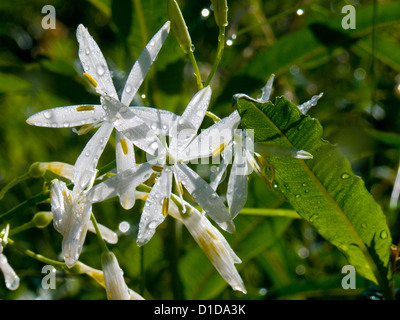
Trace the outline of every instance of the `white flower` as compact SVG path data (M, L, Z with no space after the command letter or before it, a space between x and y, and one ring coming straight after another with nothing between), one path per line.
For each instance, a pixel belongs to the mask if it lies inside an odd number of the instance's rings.
M102 267L104 275L104 279L107 296L109 300L130 300L130 294L129 289L124 280L123 276L123 272L119 265L117 260L115 256L112 252L106 252L102 254L101 260L102 262Z
M150 119L155 131L164 131L173 117L171 113L150 108L129 108L130 103L137 92L168 34L170 27L169 20L154 36L147 45L133 66L122 92L120 103L105 59L97 44L82 24L77 27L77 37L79 44L79 55L84 71L84 76L95 86L96 90L102 97L102 101L106 99L119 102L99 105L81 105L62 107L41 111L31 116L27 121L31 125L47 127L72 127L84 125L78 134L87 133L91 128L100 127L87 144L75 163L73 175L74 184L81 190L87 189L92 183L95 176L97 163L107 143L115 124L121 126L122 112L129 114L129 118L134 128L135 136L130 136L128 140L117 128L116 148L117 171L121 172L135 166L135 160L133 146L129 141L136 144L147 152L152 152L149 146L158 139L155 135L146 136L150 129L146 123ZM130 189L119 196L121 204L126 210L134 206L134 190Z
M3 245L6 245L9 231L9 225L7 225L0 233L0 269L3 274L5 281L6 287L10 290L14 290L18 289L20 281L19 277L17 275L13 269L8 262L7 258L6 257L2 252L3 252Z
M171 200L167 208L169 215L176 219L184 224L197 243L223 278L224 278L233 289L239 291L246 293L246 290L242 280L234 265L241 262L240 258L236 255L224 237L211 223L207 217L185 201L182 202L182 205L187 208L185 213L181 214L176 204ZM148 198L147 193L138 193L137 196L143 199Z
M157 151L157 156L152 158L147 162L133 169L122 172L93 188L88 196L94 203L118 195L130 186L134 188L147 179L154 173L159 175L148 197L143 210L140 222L137 243L142 246L150 240L158 225L164 221L166 214L174 180L179 192L181 200L184 186L205 212L225 230L233 231L234 227L227 209L222 200L206 181L184 163L196 158L200 158L213 151L204 152L199 146L199 139L197 132L203 120L209 104L212 92L209 86L199 91L191 100L181 117L169 131L169 145L165 142L152 145Z
M69 190L65 182L56 179L52 181L50 190L51 210L53 214L53 224L56 230L63 235L62 248L62 252L66 265L70 268L74 266L80 255L86 235L87 231L95 232L93 224L90 218L92 211L92 205L86 198L86 192L74 187L72 191ZM52 163L45 163L47 169L56 169L57 174L67 179L71 179L70 174L73 170L73 166L57 161L56 166ZM114 244L118 241L117 234L106 227L99 224L99 228L103 238L108 242Z

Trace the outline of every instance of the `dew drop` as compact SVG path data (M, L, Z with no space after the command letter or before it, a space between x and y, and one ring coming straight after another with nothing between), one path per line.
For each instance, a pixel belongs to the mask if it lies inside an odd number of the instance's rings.
M90 54L90 51L88 47L85 51L85 54L88 55Z
M306 183L302 183L302 186L305 187L308 185Z
M125 89L126 93L130 93L132 91L132 87L129 85L127 85Z
M365 229L366 227L367 229L367 224L366 223L362 223L361 226L361 227Z
M343 173L341 176L342 179L345 180L350 178L350 175L347 173Z
M19 277L15 275L16 276L10 277L12 278L7 278L5 282L6 286L9 290L16 290L19 286L20 281Z
M388 237L388 233L386 231L382 231L380 234L380 238L383 239L387 239Z
M45 111L43 114L46 119L50 119L52 116L52 115L49 111Z
M300 194L296 194L295 196L296 198L300 198L302 196Z
M156 220L151 221L148 225L148 228L151 229L155 229L157 227L158 223Z
M99 76L100 76L104 75L105 71L105 68L104 67L100 65L100 66L97 67L96 71Z

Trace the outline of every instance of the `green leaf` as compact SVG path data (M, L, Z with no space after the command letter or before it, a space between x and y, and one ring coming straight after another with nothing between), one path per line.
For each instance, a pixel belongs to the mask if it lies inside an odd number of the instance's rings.
M308 26L279 38L274 45L259 52L240 72L240 74L250 76L255 79L263 80L272 73L279 74L289 69L292 65L304 62L338 47L349 46L351 45L370 32L373 24L373 6L371 5L357 10L357 28L354 30L343 30L340 23L345 15L332 16L330 20L309 24ZM393 3L379 4L376 22L376 27L382 27L392 23L398 22L398 12L400 12L400 3ZM390 47L386 51L394 52ZM383 39L378 40L383 43ZM393 60L389 62L393 65Z
M255 142L262 142L266 141L279 145L292 147L309 152L313 155L313 159L299 159L280 157L269 157L265 160L274 167L276 187L282 192L300 216L311 222L322 236L342 251L360 275L378 284L385 293L390 296L389 284L391 280L390 259L391 236L382 211L365 187L363 180L353 174L349 161L341 154L337 147L322 139L322 127L317 120L303 114L298 107L290 102L284 97L278 97L272 102L260 103L244 95L236 95L233 100L242 118L242 126L246 129L254 129Z

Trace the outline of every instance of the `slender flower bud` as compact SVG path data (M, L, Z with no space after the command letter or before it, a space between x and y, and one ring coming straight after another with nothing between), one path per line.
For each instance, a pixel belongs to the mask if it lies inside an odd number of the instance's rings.
M48 211L43 211L35 214L32 220L33 223L36 228L43 228L47 227L52 220L53 220L53 216L52 212Z
M4 275L6 287L10 290L14 290L18 289L20 280L18 276L17 276L15 272L9 264L6 257L2 254L0 252L0 269Z
M123 272L119 265L117 260L115 256L112 252L104 252L101 258L105 284L108 300L130 300L130 293L128 288L124 280L123 276Z
M193 51L193 47L190 35L187 26L185 22L178 4L175 0L168 0L168 4L167 6L168 10L168 14L171 21L171 26L174 34L180 46L185 53L188 53L189 51Z
M227 15L228 9L227 1L225 0L211 0L213 7L215 20L218 27L226 27L228 24L228 19Z

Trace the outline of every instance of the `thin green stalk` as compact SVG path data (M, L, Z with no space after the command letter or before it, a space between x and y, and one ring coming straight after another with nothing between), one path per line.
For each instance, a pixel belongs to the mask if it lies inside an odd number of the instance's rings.
M208 86L210 83L219 65L222 58L223 53L225 46L225 27L221 26L219 29L218 44L217 55L215 60L211 71L204 85L204 86Z
M22 232L35 227L35 225L33 221L32 220L28 222L12 229L10 230L9 235L11 236L18 233Z
M192 50L188 50L190 51L187 53L191 63L194 69L196 78L197 84L199 90L203 88L203 85L199 69L195 58Z
M48 264L52 265L56 267L59 267L63 269L68 269L65 263L48 258L34 252L28 249L26 249L22 247L16 243L11 239L9 238L7 239L8 245L10 245L19 251L25 254L30 257L46 264Z
M109 252L108 248L102 236L96 220L94 215L92 212L91 216L91 220L93 224L101 249L103 253L105 253Z
M15 178L8 183L0 192L0 200L2 200L7 192L13 187L31 177L28 171L20 176Z

